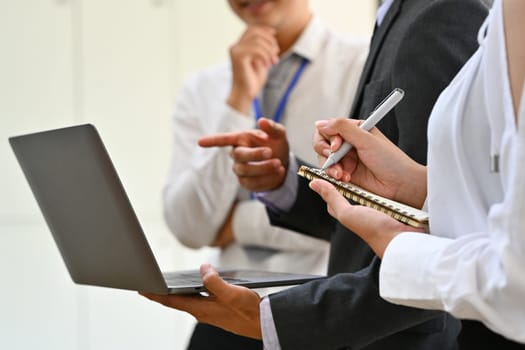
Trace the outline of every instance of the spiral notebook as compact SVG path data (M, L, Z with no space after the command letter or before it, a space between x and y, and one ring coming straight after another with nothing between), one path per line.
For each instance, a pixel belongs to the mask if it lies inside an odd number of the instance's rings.
M384 213L403 223L414 227L423 228L428 228L429 217L427 212L406 205L383 197L363 189L353 184L340 181L333 178L320 169L311 168L306 166L301 166L298 172L299 175L309 180L318 179L322 179L332 183L341 194L348 199L362 205L375 209Z

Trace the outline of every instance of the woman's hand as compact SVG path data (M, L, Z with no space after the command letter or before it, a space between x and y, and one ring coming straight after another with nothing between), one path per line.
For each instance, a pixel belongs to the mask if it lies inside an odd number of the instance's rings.
M344 141L349 142L354 147L339 162L326 170L329 175L345 182L351 182L384 197L393 199L420 209L426 197L426 168L411 159L376 128L366 131L358 127L361 121L344 118L328 120L323 120L316 122L316 128L313 139L314 149L318 155L319 163L322 165L330 154L338 149Z
M353 205L337 191L335 187L327 181L317 179L310 182L310 188L317 192L326 202L329 214L337 220L344 226L358 235L368 244L379 258L382 258L386 248L392 239L400 233L409 231L420 232L424 231L404 224L387 215L374 209L359 205Z

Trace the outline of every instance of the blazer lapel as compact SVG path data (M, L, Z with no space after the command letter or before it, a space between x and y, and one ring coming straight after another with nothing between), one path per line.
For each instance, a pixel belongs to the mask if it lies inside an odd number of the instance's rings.
M360 106L364 87L369 80L370 75L375 64L376 59L385 37L396 18L401 6L402 0L395 0L392 4L379 27L377 27L371 39L369 53L362 73L360 79L350 114L350 118L358 118L361 116L356 116L358 106Z

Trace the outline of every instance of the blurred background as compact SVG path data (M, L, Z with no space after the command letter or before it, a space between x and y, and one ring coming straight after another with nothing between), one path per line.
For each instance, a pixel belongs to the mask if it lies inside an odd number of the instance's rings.
M101 134L162 269L196 268L207 259L208 249L190 250L181 246L170 234L162 219L160 194L166 173L171 149L171 110L181 80L190 73L228 58L228 48L239 36L243 28L223 0L0 0L0 162L1 166L0 209L0 349L66 349L70 350L107 349L184 349L194 322L193 317L148 301L134 292L76 285L72 283L45 223L7 141L9 136L84 123L93 123ZM353 36L370 37L377 4L376 0L311 0L312 8L323 21L337 30Z

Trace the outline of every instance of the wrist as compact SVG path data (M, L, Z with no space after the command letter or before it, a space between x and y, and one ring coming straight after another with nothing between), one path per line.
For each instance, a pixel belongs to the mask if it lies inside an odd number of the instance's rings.
M408 175L407 179L404 183L403 190L401 191L402 195L398 201L405 203L415 208L422 208L427 195L427 185L426 166L419 164L414 162L412 166L407 173Z
M390 243L397 235L401 233L402 232L388 232L390 233L381 232L376 235L374 240L370 243L370 245L372 249L379 258L382 259L387 248Z
M217 247L224 248L234 242L233 223L235 212L237 208L237 203L234 203L229 212L222 226L219 230L214 240L210 245L212 247Z
M226 101L229 106L240 113L246 115L248 115L251 108L251 103L252 105L253 98L248 95L244 93L238 92L236 90L232 90Z

